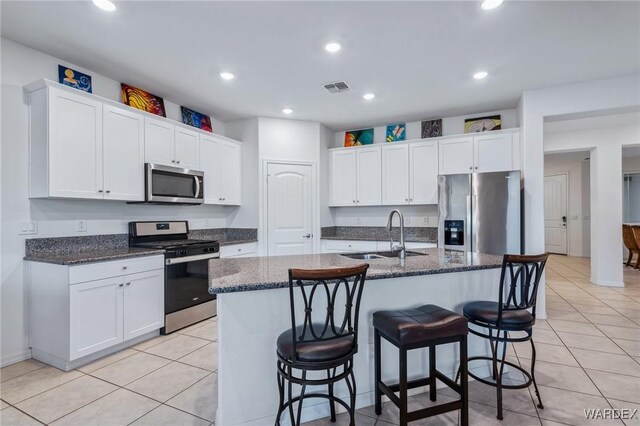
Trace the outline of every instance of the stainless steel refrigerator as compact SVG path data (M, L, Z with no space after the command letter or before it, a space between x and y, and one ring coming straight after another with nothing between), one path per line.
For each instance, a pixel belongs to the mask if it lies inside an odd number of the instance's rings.
M522 228L521 180L519 171L451 175L440 175L438 179L439 215L438 246L442 248L500 255L522 253Z

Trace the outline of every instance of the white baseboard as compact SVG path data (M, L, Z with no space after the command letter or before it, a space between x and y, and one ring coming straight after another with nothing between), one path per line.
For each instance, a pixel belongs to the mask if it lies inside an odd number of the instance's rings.
M0 367L5 367L12 364L32 358L31 349L26 349L24 350L7 356L3 356L0 362Z
M605 281L607 280L596 281L591 278L590 277L590 281L594 284L601 286L610 287L625 287L624 282L616 281Z

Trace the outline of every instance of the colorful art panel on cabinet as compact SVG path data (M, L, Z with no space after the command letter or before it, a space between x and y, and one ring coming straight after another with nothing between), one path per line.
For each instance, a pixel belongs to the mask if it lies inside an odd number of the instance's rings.
M205 131L212 132L213 130L210 116L203 114L185 107L181 105L181 111L182 119L183 123L200 129Z
M406 123L399 123L397 124L393 124L387 125L386 130L386 142L390 142L403 141L406 139Z
M344 146L346 147L366 145L373 144L374 136L374 131L373 127L368 129L365 129L345 132Z
M64 66L58 65L59 83L80 90L90 93L92 93L92 80L91 76Z
M492 115L494 116L489 116L465 119L464 128L464 133L472 133L488 131L497 130L501 129L501 115Z
M166 113L163 98L160 97L147 92L141 89L122 83L121 86L122 102L130 106L159 116L166 117Z
M438 137L442 136L442 119L436 119L434 120L428 120L422 121L421 126L421 138L427 138Z

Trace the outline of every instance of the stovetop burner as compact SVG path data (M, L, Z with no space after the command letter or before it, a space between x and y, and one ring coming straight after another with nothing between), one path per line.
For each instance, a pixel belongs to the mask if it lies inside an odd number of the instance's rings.
M171 221L167 222L129 222L129 245L132 247L140 247L166 250L165 257L168 258L194 256L202 257L203 254L219 253L219 244L216 240L188 239L189 232L187 221Z

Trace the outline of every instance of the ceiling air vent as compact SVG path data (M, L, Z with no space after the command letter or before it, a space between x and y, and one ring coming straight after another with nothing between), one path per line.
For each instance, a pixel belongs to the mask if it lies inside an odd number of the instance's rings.
M352 89L348 86L346 82L342 81L337 81L339 82L334 82L322 85L329 93L341 93L350 92Z

